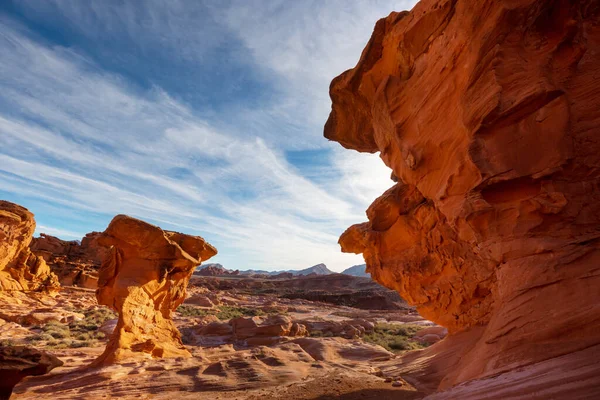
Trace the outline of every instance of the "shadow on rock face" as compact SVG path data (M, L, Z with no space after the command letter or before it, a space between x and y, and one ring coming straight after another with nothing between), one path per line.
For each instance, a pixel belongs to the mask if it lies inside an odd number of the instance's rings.
M12 393L13 388L25 377L35 375L43 375L55 368L63 365L62 361L50 354L25 346L0 346L0 400L8 400Z

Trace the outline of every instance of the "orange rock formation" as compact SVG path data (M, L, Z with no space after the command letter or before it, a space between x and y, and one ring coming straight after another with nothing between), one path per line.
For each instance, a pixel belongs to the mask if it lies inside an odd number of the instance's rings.
M106 230L98 240L99 244L110 249L110 253L103 263L99 273L99 280L96 295L99 303L110 307L119 313L119 320L105 351L95 364L108 364L138 354L145 354L152 357L189 356L190 354L182 344L180 334L171 319L171 313L184 301L188 282L196 266L215 255L218 252L201 237L166 231L142 221L123 215L118 215L111 222Z
M335 78L331 85L332 112L325 126L325 136L349 148L364 152L379 152L382 159L393 171L392 178L398 182L367 209L368 222L350 227L339 240L343 251L363 254L373 279L397 291L424 316L450 329L451 337L425 351L429 356L445 351L443 368L434 366L436 356L419 366L429 365L442 379L440 389L465 381L488 376L600 345L600 292L600 72L600 4L593 0L566 1L518 0L503 1L423 0L410 12L394 13L379 21L356 67Z
M76 286L94 289L97 287L98 275L98 270L104 258L107 254L107 250L103 247L98 245L99 232L90 232L80 241L65 241L49 235L41 234L39 238L33 238L30 247L33 253L43 258L53 271L58 277L62 286Z
M35 228L35 222L33 214L23 207L6 201L0 201L0 291L54 291L60 286L57 278L50 270L44 259L31 253L29 247Z

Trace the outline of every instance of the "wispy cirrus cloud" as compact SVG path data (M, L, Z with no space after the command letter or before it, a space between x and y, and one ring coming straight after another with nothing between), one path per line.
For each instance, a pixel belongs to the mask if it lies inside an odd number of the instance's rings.
M345 151L321 138L321 128L328 112L327 86L330 79L355 63L377 19L392 10L390 2L322 3L290 4L286 2L204 4L171 2L166 12L163 4L128 2L117 14L113 2L22 2L17 5L22 17L0 12L0 53L0 195L25 204L37 214L38 230L72 239L74 233L103 229L114 213L126 213L168 228L203 235L221 251L216 259L231 268L302 268L321 262L338 271L361 260L357 256L340 254L336 239L348 225L364 219L364 208L390 184L389 171L376 156ZM187 73L167 79L135 64L149 62L148 56L157 58L159 75L170 70L165 60L171 59L174 72L186 69ZM51 18L79 39L69 44L59 37L40 36L39 25L44 24L44 32L60 29L52 25ZM233 99L211 98L210 91L226 87ZM202 75L201 82L190 81L190 89L172 81ZM231 84L210 85L210 80L231 79ZM218 73L213 66L225 62L233 63ZM232 73L236 70L250 71L242 80ZM209 22L194 30L194 18ZM117 60L112 63L98 59L109 54ZM122 41L111 50L105 40ZM261 94L250 91L255 84ZM188 71L194 64L199 71Z

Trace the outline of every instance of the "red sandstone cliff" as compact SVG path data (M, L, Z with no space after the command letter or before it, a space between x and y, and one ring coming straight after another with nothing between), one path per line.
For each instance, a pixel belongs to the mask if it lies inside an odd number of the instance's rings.
M600 92L600 3L596 0L565 1L519 0L423 0L410 12L394 13L379 21L356 67L335 78L331 85L332 111L325 127L325 136L351 149L366 152L379 152L398 182L367 209L368 222L350 227L339 240L343 251L363 254L373 279L397 291L426 317L448 328L453 335L424 353L428 361L411 359L413 376L429 374L430 384L443 389L468 380L490 376L560 356L580 357L581 366L597 355L600 342ZM600 381L589 377L578 379L584 390L600 392ZM561 373L556 369L546 375Z

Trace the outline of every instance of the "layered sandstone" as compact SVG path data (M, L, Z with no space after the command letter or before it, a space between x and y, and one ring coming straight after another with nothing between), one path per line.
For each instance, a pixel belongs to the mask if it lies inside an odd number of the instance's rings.
M41 234L39 238L33 238L30 247L33 253L43 258L50 267L53 273L57 275L62 286L76 286L94 289L97 287L98 273L102 261L107 254L107 250L98 244L99 232L90 232L80 241L67 241L45 234Z
M13 203L5 201L0 201L0 291L55 291L60 286L57 278L50 270L43 258L37 256L30 251L29 246L35 230L35 222L33 214L25 208Z
M171 313L184 301L188 282L194 270L202 261L207 260L218 252L201 237L166 231L142 221L123 215L118 215L111 222L106 230L98 239L98 244L109 249L109 255L104 261L99 272L99 278L96 296L99 303L110 307L119 313L119 319L105 351L95 364L111 363L137 354L155 357L190 356L182 343L180 334L171 319Z
M428 358L418 365L436 373L440 389L600 345L600 292L600 104L600 4L593 0L513 0L507 1L423 0L410 12L394 13L379 21L356 67L335 78L331 85L332 111L325 127L325 136L349 148L365 152L378 152L397 182L367 210L368 222L351 227L339 238L343 251L363 254L372 278L397 291L426 317L450 329L451 337L425 351Z

